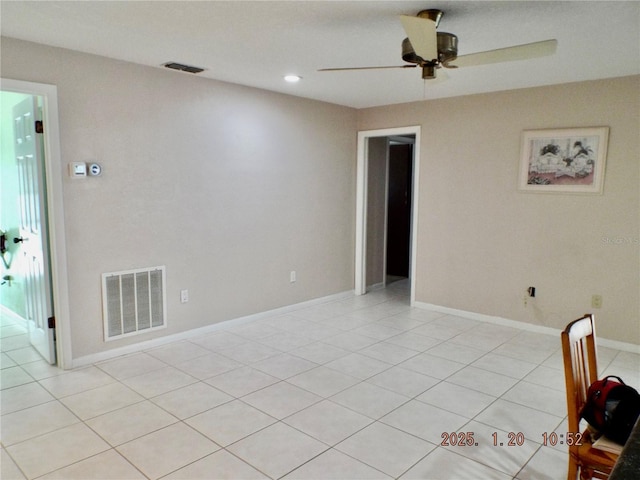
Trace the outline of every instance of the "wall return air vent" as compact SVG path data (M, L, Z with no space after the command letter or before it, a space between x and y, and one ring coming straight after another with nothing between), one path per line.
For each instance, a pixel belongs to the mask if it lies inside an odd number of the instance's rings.
M134 335L166 327L165 276L165 266L155 267L102 274L103 317L105 341L111 340Z
M182 71L189 73L196 74L203 72L205 69L203 68L192 66L187 65L175 62L168 62L162 65L165 67L171 69Z

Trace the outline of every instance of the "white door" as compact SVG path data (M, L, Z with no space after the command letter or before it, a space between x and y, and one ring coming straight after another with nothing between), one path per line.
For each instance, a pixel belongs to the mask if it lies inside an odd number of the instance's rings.
M41 133L36 133L36 119L37 106L36 97L31 96L18 104L13 108L15 148L19 182L20 238L16 239L21 245L21 258L25 281L26 312L29 329L30 342L43 357L52 365L56 362L54 333L54 325L49 325L49 319L53 319L47 233L46 226L46 216L44 170Z

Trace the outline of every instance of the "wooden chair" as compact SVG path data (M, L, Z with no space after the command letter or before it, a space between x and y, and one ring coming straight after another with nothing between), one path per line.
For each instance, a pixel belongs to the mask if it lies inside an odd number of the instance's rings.
M595 337L594 315L587 314L582 317L570 323L561 334L568 410L568 432L580 432L580 413L586 401L588 388L598 377ZM608 478L618 455L593 448L590 430L585 430L582 437L582 445L569 445L569 459L568 480L576 480L578 473L581 480L596 478Z

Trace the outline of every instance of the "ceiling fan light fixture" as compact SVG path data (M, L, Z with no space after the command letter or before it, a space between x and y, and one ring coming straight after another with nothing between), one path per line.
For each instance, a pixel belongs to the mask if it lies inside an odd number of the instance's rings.
M445 64L457 58L458 48L458 38L456 35L446 32L437 32L437 46L439 61L440 63Z
M405 38L402 42L402 59L407 62L417 64L424 62L424 60L416 54L410 41L409 38Z
M435 79L436 77L436 71L437 65L432 63L428 63L430 64L426 64L422 65L422 77L424 80L428 80Z

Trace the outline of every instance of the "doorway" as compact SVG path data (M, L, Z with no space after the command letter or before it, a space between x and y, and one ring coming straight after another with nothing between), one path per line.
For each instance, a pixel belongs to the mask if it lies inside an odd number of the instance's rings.
M2 137L2 205L0 216L5 241L2 262L2 302L0 306L4 316L22 320L27 329L29 342L47 362L62 368L71 366L70 338L68 327L68 298L62 196L62 183L57 104L57 91L56 86L5 79L1 79L0 92L2 103L1 119Z
M414 136L407 137L388 137L387 198L387 212L385 277L384 281L385 285L401 279L410 278L411 214L412 205L413 171L413 148Z
M415 302L415 271L416 229L418 189L420 126L358 132L356 224L356 241L355 294L364 295L368 289L386 285L395 280L408 278L411 286L411 303Z

